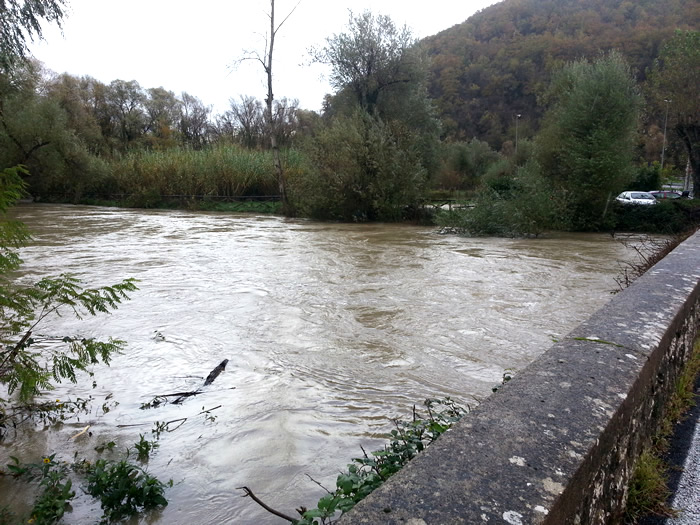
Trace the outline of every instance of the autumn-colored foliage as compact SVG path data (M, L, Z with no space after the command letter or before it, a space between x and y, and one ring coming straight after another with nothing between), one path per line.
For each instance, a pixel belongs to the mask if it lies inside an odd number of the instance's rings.
M523 115L519 120L521 137L529 136L539 128L539 122L546 109L539 99L549 84L551 73L566 63L585 57L591 59L612 49L620 51L631 66L639 81L643 81L664 41L672 37L676 29L694 29L700 25L700 4L694 0L506 0L478 13L462 23L424 40L423 44L432 59L429 92L437 103L446 135L454 139L471 140L474 136L499 150L504 141L514 139L515 115Z

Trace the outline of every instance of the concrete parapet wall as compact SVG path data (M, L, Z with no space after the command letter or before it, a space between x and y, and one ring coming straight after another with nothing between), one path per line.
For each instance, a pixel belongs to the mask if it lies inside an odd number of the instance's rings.
M588 524L615 523L623 509L629 477L643 445L648 444L662 416L663 407L692 348L700 327L700 232L696 233L559 343L555 345L472 412L402 470L340 520L342 524L403 525L472 524Z

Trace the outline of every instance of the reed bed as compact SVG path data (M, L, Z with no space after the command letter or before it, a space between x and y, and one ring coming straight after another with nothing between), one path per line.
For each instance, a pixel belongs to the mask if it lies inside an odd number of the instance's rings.
M272 155L269 151L248 150L236 145L218 145L202 150L179 148L162 151L140 151L129 153L114 161L113 172L116 184L120 193L133 195L146 194L162 196L206 196L231 197L269 195L274 195L278 193ZM286 152L284 156L286 167L297 174L303 164L302 156L297 152Z

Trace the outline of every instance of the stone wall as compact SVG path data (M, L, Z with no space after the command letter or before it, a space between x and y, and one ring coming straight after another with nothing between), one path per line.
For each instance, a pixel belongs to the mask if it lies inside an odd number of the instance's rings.
M663 407L692 348L700 326L700 232L696 233L627 289L613 297L609 303L500 389L391 479L341 519L341 524L401 524L405 525L470 524L588 524L615 523L623 509L629 478L642 446L648 443L661 417Z

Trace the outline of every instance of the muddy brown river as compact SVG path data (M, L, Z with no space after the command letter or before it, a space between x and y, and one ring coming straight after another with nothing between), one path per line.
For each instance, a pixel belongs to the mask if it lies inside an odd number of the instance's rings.
M329 487L351 458L382 447L393 417L409 417L412 405L430 397L450 396L471 406L488 395L507 369L520 370L610 298L620 261L631 259L630 251L607 235L554 235L539 239L464 238L437 234L434 228L383 224L327 224L262 216L24 204L16 212L34 233L32 244L23 250L23 281L68 271L93 286L111 284L129 276L139 280L139 291L113 314L77 321L68 315L45 322L36 332L53 335L115 336L128 342L127 350L108 366L94 367L96 388L87 376L79 385L61 384L47 399L93 398L90 412L53 428L27 426L8 434L0 446L0 461L5 464L11 454L29 462L55 452L57 459L72 461L75 452L92 460L100 456L93 448L103 442L116 441L116 450L101 455L118 459L143 434L150 438L155 423L188 418L178 429L160 434L159 447L146 466L151 474L176 483L166 494L170 504L160 512L150 514L142 522L171 524L284 523L243 497L238 487L246 485L272 506L292 515L298 505L312 507L323 492L307 475ZM226 371L199 396L145 411L139 407L157 395L193 390L222 359L230 359ZM95 523L101 515L99 505L79 490L71 512L65 514L64 523ZM30 497L26 485L4 477L0 479L0 502L22 511ZM70 440L88 424L91 432Z

